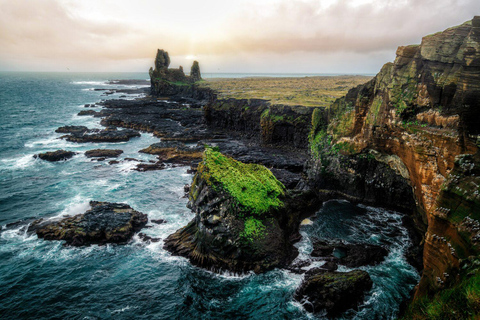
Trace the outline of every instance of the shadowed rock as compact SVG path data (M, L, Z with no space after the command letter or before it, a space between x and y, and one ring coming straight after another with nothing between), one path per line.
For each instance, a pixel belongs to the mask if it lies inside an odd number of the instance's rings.
M58 151L48 152L42 153L34 155L34 158L40 158L40 159L52 162L66 160L73 157L76 153L71 151L61 150L56 150Z
M124 150L110 149L96 149L92 150L89 150L85 152L85 156L89 158L96 157L102 157L106 158L110 157L117 157L124 152L122 151Z
M372 288L373 283L367 272L360 270L355 270L347 273L333 272L329 272L322 270L318 270L318 272L306 276L300 287L295 294L295 299L303 304L304 307L307 311L317 313L326 310L328 317L336 316L349 309L356 307L363 299L365 292Z
M146 215L133 209L128 204L90 201L91 208L83 214L79 214L72 217L65 218L59 221L54 221L41 219L34 222L29 226L28 231L36 233L38 237L47 240L65 240L67 245L80 246L94 244L117 243L126 243L131 239L135 232L137 232L147 224L148 219Z

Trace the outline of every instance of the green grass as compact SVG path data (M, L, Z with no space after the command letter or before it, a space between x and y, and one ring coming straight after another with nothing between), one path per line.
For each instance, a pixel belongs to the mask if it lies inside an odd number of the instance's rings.
M455 319L477 319L480 314L480 274L479 261L474 261L474 266L463 270L460 278L462 279L459 283L450 288L441 291L430 297L424 297L417 300L411 304L405 315L402 319L406 320L411 319L446 320Z
M280 198L285 195L285 188L266 167L256 164L245 164L226 156L211 148L207 147L204 154L202 163L199 165L198 170L209 185L215 186L219 186L228 193L244 208L250 213L256 215L260 215L270 212L283 206L284 204Z

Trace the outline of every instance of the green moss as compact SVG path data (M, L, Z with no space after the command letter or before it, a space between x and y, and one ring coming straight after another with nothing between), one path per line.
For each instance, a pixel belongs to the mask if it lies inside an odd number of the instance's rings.
M244 208L254 214L260 215L267 213L284 205L280 198L285 195L285 188L266 167L256 164L245 164L226 156L211 148L206 148L204 154L202 163L199 165L198 170L209 185L215 186L219 186L226 191Z
M411 304L405 315L402 319L423 319L436 320L459 319L477 319L480 312L480 277L479 260L473 262L473 266L463 269L460 277L461 281L452 287L441 291L430 297L424 297Z
M240 233L240 237L250 242L264 238L266 233L266 228L262 221L252 217L250 217L246 219L244 226L244 230Z

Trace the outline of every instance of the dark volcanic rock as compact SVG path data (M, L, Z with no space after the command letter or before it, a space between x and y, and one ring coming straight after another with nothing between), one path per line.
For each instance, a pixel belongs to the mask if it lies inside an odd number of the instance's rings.
M315 241L313 245L313 250L311 254L312 257L327 257L331 258L333 262L352 268L368 265L374 265L384 260L384 259L388 254L388 250L380 246L368 244L346 244L339 242Z
M94 244L117 243L125 243L130 240L135 232L137 232L145 226L148 220L147 215L132 209L128 204L91 201L90 204L92 208L84 213L71 217L65 218L59 221L48 221L41 219L34 222L29 226L29 232L35 232L39 238L43 238L46 240L65 240L67 245L78 246Z
M318 273L307 275L295 295L295 299L301 302L307 311L317 313L321 311L326 310L328 317L336 316L349 309L354 308L363 300L365 292L371 289L373 283L366 271L356 270L347 273L333 272L328 272L320 270Z
M124 150L110 149L92 149L94 150L89 150L85 152L85 156L89 158L96 157L102 157L106 158L110 157L117 157L124 152L122 151Z
M79 116L94 116L100 113L94 110L83 110L78 113Z
M132 138L141 136L138 131L130 129L118 130L115 128L109 127L108 129L102 130L89 129L89 130L82 132L73 132L69 135L63 136L67 141L80 143L87 142L117 142L128 141Z
M191 82L195 82L201 80L202 80L200 70L199 63L196 61L194 61L191 68L190 77Z
M73 157L76 153L71 151L61 150L56 150L58 151L48 152L42 153L34 155L35 158L40 158L40 159L52 162L66 160Z
M202 157L204 146L188 147L183 143L178 141L163 141L158 143L153 144L147 148L140 150L139 152L157 155L159 160L166 162L190 165L190 164L194 163L198 163Z
M64 133L81 134L88 131L89 130L87 127L83 126L62 126L64 127L59 127L59 128L55 130L55 132L60 133Z

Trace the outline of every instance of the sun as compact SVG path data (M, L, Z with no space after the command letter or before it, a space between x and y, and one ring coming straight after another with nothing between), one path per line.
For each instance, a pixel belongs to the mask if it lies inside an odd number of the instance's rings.
M195 60L198 58L194 55L187 55L185 58L185 59L190 60Z

